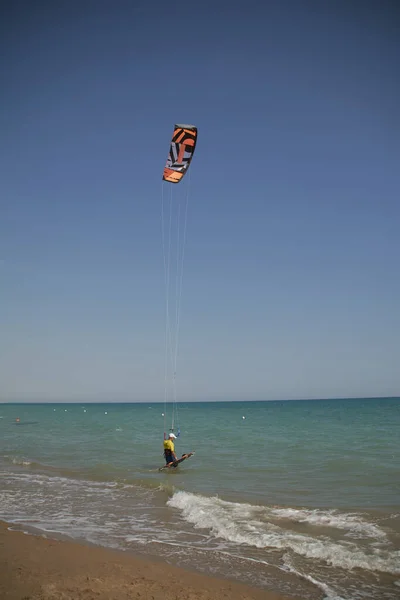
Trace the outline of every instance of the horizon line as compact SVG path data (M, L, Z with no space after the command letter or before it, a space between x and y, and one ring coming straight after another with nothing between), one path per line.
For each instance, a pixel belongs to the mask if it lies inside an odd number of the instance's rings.
M355 400L400 400L400 396L397 395L391 396L382 395L384 396L340 396L312 398L303 398L259 399L245 400L241 399L221 400L203 399L205 400L183 400L175 403L181 404L217 403L238 402L290 402L313 401ZM29 404L119 404L165 404L165 400L155 400L151 401L143 400L118 400L116 401L108 400L30 400L32 401L20 400L4 401L0 400L0 405ZM166 404L173 404L175 401L170 401Z

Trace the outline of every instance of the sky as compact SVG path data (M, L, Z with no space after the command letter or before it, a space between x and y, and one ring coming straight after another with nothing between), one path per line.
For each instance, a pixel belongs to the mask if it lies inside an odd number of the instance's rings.
M178 400L253 400L400 395L400 138L399 39L400 9L396 2L294 0L167 3L156 0L59 2L4 1L0 14L0 401L155 401L164 399L166 306L161 221L162 197L167 212L171 193L174 211L189 197L182 289L176 379ZM192 123L198 127L198 144L187 176L175 187L161 181L174 123Z

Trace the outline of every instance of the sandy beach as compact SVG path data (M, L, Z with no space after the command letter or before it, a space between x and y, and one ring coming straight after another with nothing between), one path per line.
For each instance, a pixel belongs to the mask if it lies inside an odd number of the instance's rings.
M118 551L30 535L17 531L9 531L7 524L0 521L0 599L5 600L140 600L289 600L282 595L233 582L191 572L160 562L152 562Z

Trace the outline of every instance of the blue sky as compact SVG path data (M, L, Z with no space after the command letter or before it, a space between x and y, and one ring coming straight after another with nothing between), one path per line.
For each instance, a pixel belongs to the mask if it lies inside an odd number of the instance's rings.
M395 2L326 2L289 0L241 3L234 1L170 5L159 2L3 2L0 17L0 162L0 400L163 400L164 389L165 299L161 225L161 178L174 123L194 123L199 129L198 145L190 170L190 195L184 269L177 377L179 399L269 399L400 395L400 223L398 39L399 12ZM180 203L189 182L189 176L172 191Z

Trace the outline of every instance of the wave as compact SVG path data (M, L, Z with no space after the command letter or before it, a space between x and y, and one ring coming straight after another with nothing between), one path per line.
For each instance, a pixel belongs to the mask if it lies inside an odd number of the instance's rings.
M324 600L345 600L343 596L339 596L330 586L323 582L322 582L311 575L303 573L291 566L289 562L285 562L285 566L281 569L294 574L297 576L310 582L324 592ZM284 560L287 561L287 556L284 556Z
M27 459L17 457L13 457L11 460L12 464L16 465L25 466L35 466L36 463Z
M381 539L386 538L386 534L380 527L375 524L365 521L360 513L340 513L335 509L324 511L317 509L310 510L306 509L284 508L275 508L270 511L272 515L287 519L293 522L303 523L323 527L327 527L344 530L349 537L368 537Z
M279 509L224 501L217 497L206 497L182 491L178 491L168 500L167 505L180 510L183 518L197 529L206 529L215 537L224 539L235 544L241 544L262 549L289 551L306 558L323 561L329 565L350 570L357 567L369 571L377 571L400 575L400 552L388 547L378 547L371 545L362 547L348 540L341 542L310 530L306 534L287 529L284 524L279 524L279 520L287 519L287 509ZM347 528L351 532L355 527L363 529L362 519L355 520L354 514L333 515L329 511L325 514L321 511L316 515L311 515L312 511L298 511L297 518L329 522L331 527ZM378 541L386 540L386 534L375 525L365 523L364 529L370 536L376 527Z
M32 458L16 455L4 455L0 458L3 460L3 464L16 466L22 468L16 470L15 474L35 474L68 479L72 481L84 481L94 483L102 483L106 484L110 483L117 486L129 486L142 487L149 490L155 490L160 489L172 496L174 492L175 488L172 483L152 478L146 478L146 475L151 471L148 469L141 470L144 477L140 477L140 471L137 476L127 477L125 469L120 469L111 465L96 464L89 467L76 468L57 466L42 463ZM12 471L3 474L3 477L8 476L12 476Z

